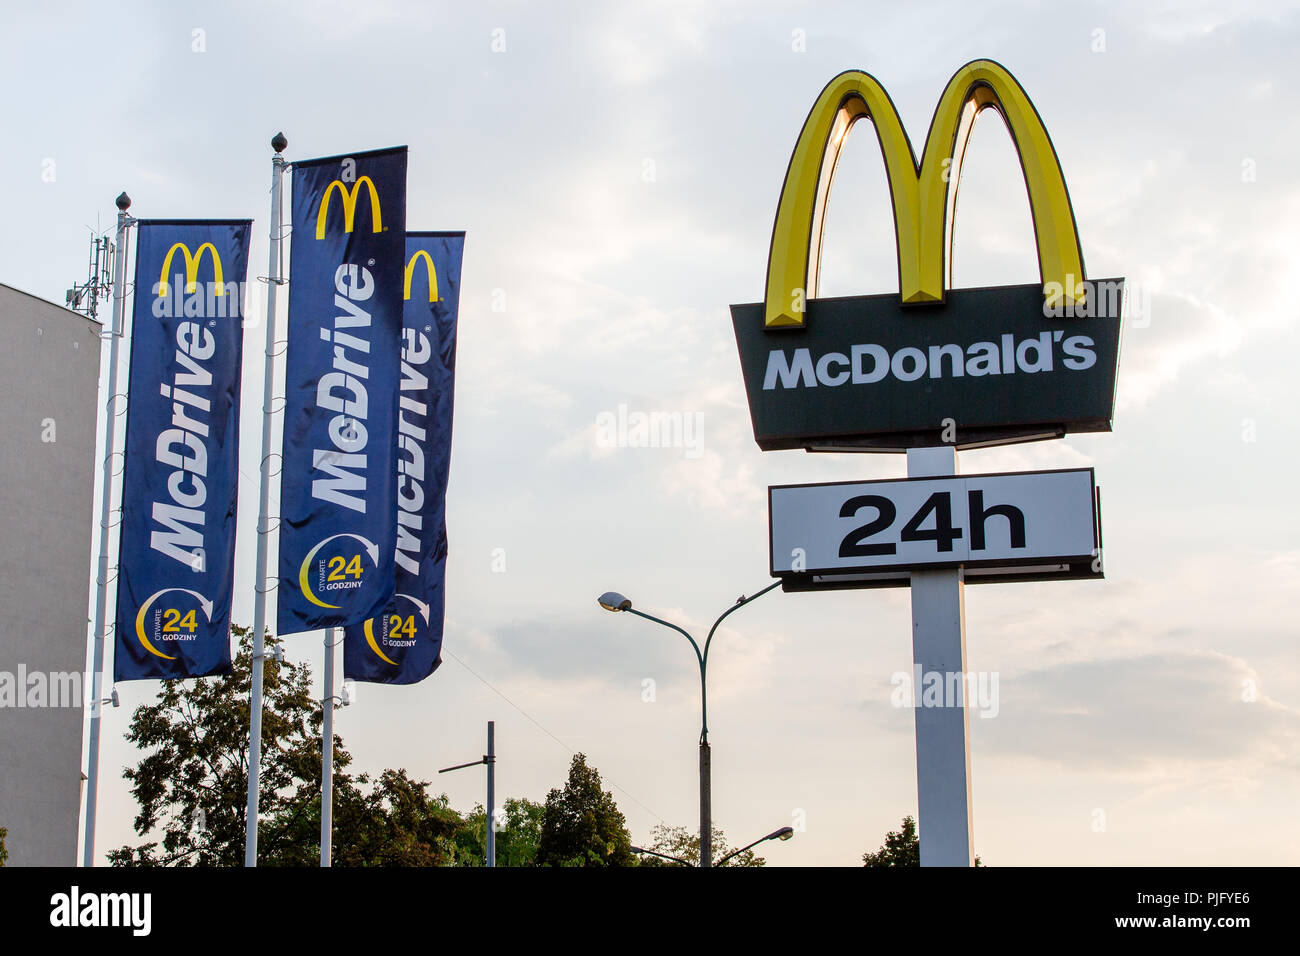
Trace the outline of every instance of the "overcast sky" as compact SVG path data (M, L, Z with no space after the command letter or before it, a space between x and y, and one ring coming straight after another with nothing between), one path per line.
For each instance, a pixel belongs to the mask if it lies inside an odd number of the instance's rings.
M497 721L498 795L543 799L581 750L613 790L637 842L657 823L697 827L698 678L692 651L678 634L595 604L608 588L698 633L738 597L768 584L766 486L777 483L903 476L903 457L760 452L754 443L727 306L761 299L772 223L789 154L810 104L834 73L860 67L884 83L918 146L940 92L959 65L982 56L1003 62L1028 91L1051 133L1069 186L1090 277L1124 276L1151 303L1146 319L1125 322L1114 432L961 454L963 472L1094 466L1103 495L1107 580L970 586L966 593L969 668L1000 675L998 716L971 719L975 847L987 864L1294 864L1300 861L1300 683L1296 653L1300 523L1295 502L1300 202L1295 64L1300 14L1291 3L1129 4L419 3L7 5L1 19L0 165L11 205L0 233L0 280L58 302L84 272L89 227L109 228L122 188L140 217L254 217L252 275L266 275L271 134L284 130L291 160L409 143L409 228L466 230L451 476L445 663L427 682L406 689L365 685L335 724L360 771L402 766L467 810L484 797L481 772L435 773L483 753L486 720ZM891 675L911 668L909 594L893 590L763 596L720 629L711 661L714 818L734 845L788 824L804 827L792 842L767 846L769 864L853 865L916 807L913 712L891 706ZM1024 181L1002 121L990 111L978 123L964 173L954 261L956 287L1038 281ZM896 292L896 260L882 161L869 125L850 136L828 216L821 294ZM262 329L246 339L236 622L251 622L262 370ZM99 853L131 841L134 805L120 771L138 758L121 740L133 708L154 696L156 683L131 682L104 721ZM601 448L595 422L619 409L699 415L697 448ZM289 654L321 667L319 635L289 637ZM258 284L247 311L260 316L265 294Z

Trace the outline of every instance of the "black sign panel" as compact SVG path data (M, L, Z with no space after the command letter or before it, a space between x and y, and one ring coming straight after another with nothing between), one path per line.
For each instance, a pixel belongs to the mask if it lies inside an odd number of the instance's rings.
M1045 314L1041 284L949 290L946 305L902 307L897 293L808 300L804 328L765 330L762 304L733 305L732 314L756 440L763 450L803 448L813 451L891 451L943 444L967 447L1060 437L1068 432L1110 431L1119 352L1122 279L1089 282L1088 306Z

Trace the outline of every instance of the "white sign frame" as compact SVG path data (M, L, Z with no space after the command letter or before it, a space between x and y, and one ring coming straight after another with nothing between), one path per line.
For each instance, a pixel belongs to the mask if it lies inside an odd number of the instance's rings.
M911 571L961 567L968 583L1103 577L1099 497L1093 468L1069 469L769 486L769 569L787 591L896 586L908 586ZM970 520L972 506L981 509L984 519L978 528ZM947 523L938 521L945 507L949 512Z

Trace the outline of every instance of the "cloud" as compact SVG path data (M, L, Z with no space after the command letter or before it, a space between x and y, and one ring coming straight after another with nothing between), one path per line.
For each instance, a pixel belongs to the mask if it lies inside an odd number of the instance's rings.
M1172 651L1131 657L1069 663L1003 677L1000 683L1001 718L983 728L990 751L1027 757L1071 769L1102 773L1151 773L1169 769L1169 765L1254 763L1292 772L1300 770L1296 755L1300 737L1300 712L1258 693L1259 675L1244 660L1221 653Z
M466 653L480 673L502 679L527 678L551 682L556 688L594 681L620 687L648 676L661 679L686 677L695 671L692 653L685 639L665 628L627 614L613 614L600 610L593 601L589 614L553 614L508 620L477 629Z
M1094 782L1118 799L1141 777L1147 801L1130 812L1135 858L1149 859L1158 831L1224 843L1246 829L1294 860L1294 759L1300 682L1292 650L1298 571L1287 483L1295 465L1295 289L1300 283L1300 188L1292 172L1300 138L1292 71L1300 14L1288 3L1106 8L1104 15L1010 2L932 12L898 8L853 31L860 7L669 3L441 8L384 0L342 23L335 0L268 12L237 6L206 16L208 53L190 53L191 22L164 3L129 24L95 7L68 24L46 11L9 16L12 75L45 78L9 104L14 134L33 147L0 160L14 183L36 183L39 157L58 158L59 184L18 188L0 254L26 285L56 301L85 266L80 224L127 185L143 216L257 215L251 272L266 264L267 138L284 123L292 159L401 142L411 144L410 224L467 230L451 485L447 649L562 738L625 767L615 775L690 811L695 770L689 746L680 765L646 757L691 741L699 710L694 656L683 638L645 620L599 611L593 596L611 585L682 604L653 611L701 634L720 599L765 580L766 484L903 477L902 456L760 452L754 445L727 304L760 299L775 207L794 140L818 89L841 68L866 67L889 88L919 149L943 81L966 59L992 53L1014 70L1041 111L1063 164L1091 277L1121 276L1151 299L1150 325L1125 321L1116 433L962 453L964 473L1096 465L1104 499L1108 581L979 586L967 589L969 666L1000 671L1000 716L974 722L976 760L986 752L1051 815ZM718 734L734 721L736 750L754 749L749 769L717 773L717 786L761 793L776 766L799 765L798 796L852 822L881 787L880 760L901 755L885 786L911 792L912 714L889 707L890 673L911 667L906 590L774 597L727 620L715 643ZM956 233L958 285L1036 281L1037 262L1023 180L1001 121L985 113L967 169ZM865 123L850 140L829 211L823 293L893 292L897 287L893 225L879 148ZM435 681L398 692L376 689L340 720L381 713L462 731L512 712L452 662ZM620 409L701 415L701 450L598 445L596 417ZM121 114L83 144L67 123L96 79L94 51L124 31L145 29L119 81ZM201 115L159 126L160 77L178 75L196 89L225 76L228 98L248 105L215 132ZM257 473L262 354L245 349L243 470ZM1276 797L1274 805L1207 802L1194 820L1170 810L1234 774ZM783 851L782 861L844 862L845 827L816 825ZM112 765L139 757L106 733L105 814L129 840L130 799ZM257 488L242 487L236 590L248 621ZM350 45L354 67L384 72L384 86L337 82L323 98L313 71ZM544 795L567 756L548 743L557 760L529 771L512 762L511 794ZM735 801L727 831L767 832L760 801ZM1020 836L1023 808L980 810ZM388 723L349 743L392 741ZM644 678L668 706L642 706ZM1258 443L1241 441L1243 417L1258 422ZM1257 701L1241 702L1242 682L1259 677ZM505 29L509 52L491 52L495 28ZM1106 53L1090 50L1095 28L1106 30ZM509 573L493 573L496 552L509 553ZM381 759L408 759L401 739Z
M1142 290L1140 282L1128 290L1129 303L1145 298L1149 303L1142 306L1149 314L1125 319L1116 401L1119 410L1125 410L1148 403L1160 390L1173 384L1186 368L1203 359L1213 356L1225 356L1239 347L1243 339L1242 324L1222 307L1188 294L1149 294Z

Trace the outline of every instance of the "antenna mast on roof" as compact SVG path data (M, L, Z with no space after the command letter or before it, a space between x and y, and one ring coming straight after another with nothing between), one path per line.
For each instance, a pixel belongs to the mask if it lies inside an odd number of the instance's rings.
M95 235L92 230L88 264L88 278L84 284L75 284L66 293L65 300L67 307L95 319L100 301L109 297L112 289L113 262L115 253L115 246L109 234Z

